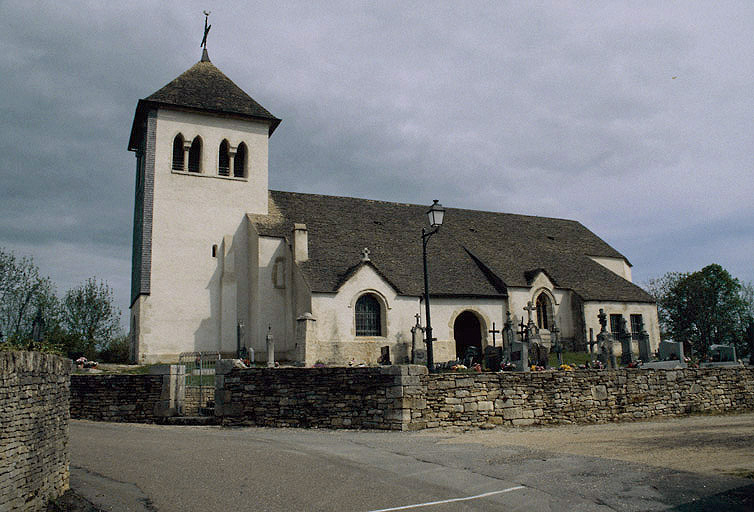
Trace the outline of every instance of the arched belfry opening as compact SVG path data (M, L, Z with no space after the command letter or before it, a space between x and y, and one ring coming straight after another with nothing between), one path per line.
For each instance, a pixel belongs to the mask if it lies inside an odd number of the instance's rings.
M201 172L201 160L202 142L200 137L196 136L193 140L189 152L188 171L197 173Z
M233 172L234 177L241 178L246 178L246 172L247 148L245 143L241 142L239 145L234 159Z
M465 311L458 315L453 324L453 330L456 348L456 356L460 358L464 357L469 347L476 347L481 355L482 347L482 329L480 321L477 315L471 311Z
M218 174L222 176L229 176L230 170L230 165L229 146L228 141L224 139L221 143L219 148L218 163Z
M173 144L173 148L172 167L173 170L184 171L184 137L180 133L175 136Z

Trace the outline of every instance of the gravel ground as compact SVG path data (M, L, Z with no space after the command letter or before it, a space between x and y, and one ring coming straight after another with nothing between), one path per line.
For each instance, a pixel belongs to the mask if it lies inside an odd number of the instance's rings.
M451 443L465 442L495 446L514 445L553 452L606 458L704 474L726 475L754 479L754 414L736 414L738 415L696 416L630 423L617 423L590 425L572 425L552 427L529 427L459 432L452 429L442 430L444 436L451 435L445 442ZM437 431L424 431L422 435L437 435Z

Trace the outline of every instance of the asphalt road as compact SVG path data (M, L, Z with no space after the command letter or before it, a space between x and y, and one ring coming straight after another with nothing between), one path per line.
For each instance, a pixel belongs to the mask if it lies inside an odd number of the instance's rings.
M416 510L431 512L497 510L568 510L591 511L626 510L754 510L754 480L741 477L741 468L754 465L754 415L678 419L625 425L508 429L464 433L436 430L413 433L284 429L157 426L71 421L71 488L105 511L359 511ZM732 467L704 466L679 469L678 463L662 463L672 459L673 447L684 448L684 432L694 438L700 457L704 457L703 432L708 429L715 454L727 449L720 437L732 422L739 434L731 437ZM633 460L619 454L644 446L658 455ZM579 444L573 440L583 437L589 442ZM639 440L639 446L631 446L630 439ZM650 431L652 443L645 445Z

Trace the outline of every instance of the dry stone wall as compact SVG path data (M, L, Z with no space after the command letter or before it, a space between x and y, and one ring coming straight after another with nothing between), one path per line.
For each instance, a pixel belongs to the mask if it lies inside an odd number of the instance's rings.
M405 430L423 428L419 413L414 417L414 411L423 411L426 407L425 395L426 383L422 386L422 379L426 379L427 369L421 366L394 366L363 368L307 368L233 369L224 365L222 360L216 368L215 412L224 425L250 425L286 427L364 428L398 430Z
M30 511L45 510L48 500L56 498L69 488L69 456L68 439L69 405L68 398L71 361L61 357L33 352L0 352L0 511Z
M119 375L106 375L100 374L71 376L71 388L70 409L72 418L100 421L154 423L165 417L180 414L185 392L185 383L184 379L185 367L181 365L157 365L150 368L150 374L142 375L123 374Z
M754 410L754 368L713 368L709 369L640 370L634 369L607 371L545 372L481 374L442 374L429 376L426 381L426 410L412 412L429 427L444 426L485 427L499 425L539 425L627 421L664 416L675 416L699 412L737 412Z

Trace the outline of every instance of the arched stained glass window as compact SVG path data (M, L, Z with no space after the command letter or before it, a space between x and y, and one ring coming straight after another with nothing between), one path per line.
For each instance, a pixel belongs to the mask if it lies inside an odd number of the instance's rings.
M356 336L382 336L381 307L379 300L373 294L364 294L356 301L355 312Z
M537 324L540 329L549 329L550 319L550 312L551 308L549 299L545 293L541 293L538 297L536 301L537 320Z

